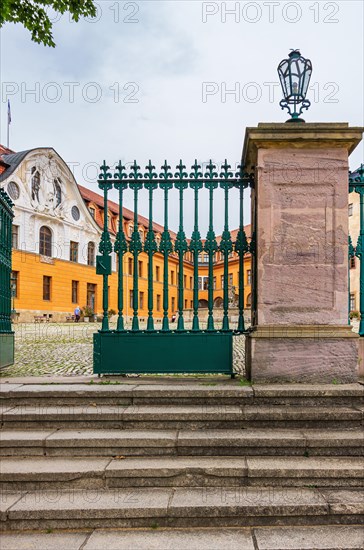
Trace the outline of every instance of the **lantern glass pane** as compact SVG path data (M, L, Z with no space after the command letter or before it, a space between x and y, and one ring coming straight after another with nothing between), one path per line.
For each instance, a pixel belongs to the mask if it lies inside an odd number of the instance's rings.
M302 86L302 95L305 97L307 93L308 88L312 72L312 69L308 67L307 67L305 72L304 74Z

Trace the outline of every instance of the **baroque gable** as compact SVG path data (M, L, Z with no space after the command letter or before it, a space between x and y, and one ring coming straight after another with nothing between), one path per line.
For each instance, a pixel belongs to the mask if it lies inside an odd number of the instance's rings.
M15 191L17 198L12 200L15 204L15 210L26 210L39 215L42 219L48 218L51 224L54 219L62 222L74 229L73 234L81 230L100 235L100 230L90 214L80 194L72 173L61 157L51 148L40 148L29 151L24 159L3 183L5 189L13 187L13 196ZM14 185L18 186L18 192Z

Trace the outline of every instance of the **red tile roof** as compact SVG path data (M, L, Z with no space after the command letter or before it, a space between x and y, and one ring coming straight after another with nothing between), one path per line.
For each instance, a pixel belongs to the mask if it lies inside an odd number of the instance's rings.
M2 156L8 154L14 153L15 152L11 150L4 146L5 145L0 144L0 174L2 174L6 169L6 168L8 165L3 161Z
M93 203L103 210L104 207L104 201L102 195L99 194L81 185L77 184L80 191L82 197L85 201ZM114 215L119 216L119 208L118 204L113 201L108 200L108 208ZM128 221L134 219L134 212L124 207L123 208L123 218ZM138 223L148 229L149 222L147 218L141 215L138 215ZM100 211L98 211L95 218L99 226L103 228L103 223ZM154 222L153 225L153 229L158 232L163 232L163 226ZM175 235L175 233L171 232L171 235Z
M11 154L16 152L8 148L1 144L0 145L0 157L5 154Z

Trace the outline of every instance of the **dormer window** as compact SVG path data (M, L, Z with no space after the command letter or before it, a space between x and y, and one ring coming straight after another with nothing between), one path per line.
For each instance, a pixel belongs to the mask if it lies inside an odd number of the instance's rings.
M89 211L93 219L95 219L95 208L91 207L89 207Z

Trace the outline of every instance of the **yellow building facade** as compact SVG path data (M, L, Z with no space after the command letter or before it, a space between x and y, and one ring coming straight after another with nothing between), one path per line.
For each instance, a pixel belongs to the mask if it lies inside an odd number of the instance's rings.
M52 148L41 148L15 153L3 147L0 151L0 186L6 190L14 203L13 248L13 280L14 308L18 322L28 322L48 320L59 322L70 320L76 307L80 306L84 313L102 314L102 277L96 274L95 262L104 219L103 199L101 195L77 184L67 165ZM157 252L153 257L154 319L161 321L163 314L163 283L164 269L163 256ZM148 256L143 251L138 258L139 319L146 320L148 313ZM124 314L127 320L133 315L133 256L127 252L123 257ZM171 253L168 264L169 300L168 314L171 318L178 310L178 256ZM184 309L187 317L193 305L193 270L192 255L189 251L185 256L184 267ZM215 256L214 267L214 303L217 308L221 307L223 295L223 258L219 251ZM199 258L199 305L202 311L207 307L207 255L203 252ZM112 274L109 278L109 308L117 313L118 257L112 253ZM238 256L234 251L229 258L229 295L238 294L239 262ZM119 225L119 209L116 203L109 201L108 207L109 230L113 242ZM249 309L251 298L251 261L248 253L244 261L245 306ZM126 239L130 239L133 229L133 211L123 209L123 227ZM148 220L139 215L138 228L143 243L146 237ZM156 240L160 241L163 229L159 224L154 224ZM172 243L177 236L171 232ZM250 226L245 229L249 238ZM234 242L236 230L231 234Z

